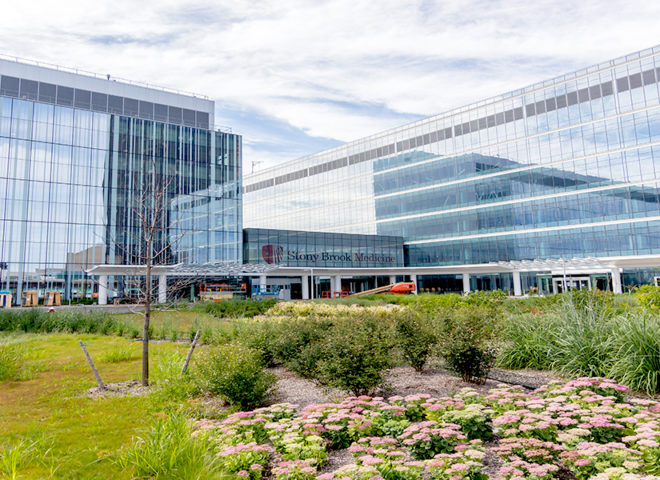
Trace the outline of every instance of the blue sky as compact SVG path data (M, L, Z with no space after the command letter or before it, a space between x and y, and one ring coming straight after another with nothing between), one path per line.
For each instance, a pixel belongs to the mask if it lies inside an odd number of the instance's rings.
M3 9L3 27L0 31L0 53L53 63L208 95L216 101L216 125L227 125L244 136L244 166L246 172L265 168L353 140L621 55L659 44L660 1L576 1L392 0L289 0L267 1L259 0L127 1L39 1L15 2L10 9Z

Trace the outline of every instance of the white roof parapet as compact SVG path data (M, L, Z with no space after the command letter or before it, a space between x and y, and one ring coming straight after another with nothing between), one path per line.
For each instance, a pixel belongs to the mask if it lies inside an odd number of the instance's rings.
M169 274L173 276L235 276L261 274L265 274L279 268L277 265L261 264L246 264L215 262L209 262L200 264L178 264Z
M574 258L540 259L532 260L508 261L501 261L496 263L506 268L510 268L513 271L529 271L550 270L558 268L589 270L594 269L608 269L615 268L615 265L610 261L593 257L586 257L582 258L576 257Z

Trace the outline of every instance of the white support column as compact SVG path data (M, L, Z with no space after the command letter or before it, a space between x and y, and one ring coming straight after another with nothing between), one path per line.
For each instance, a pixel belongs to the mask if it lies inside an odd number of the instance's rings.
M470 293L470 274L468 273L464 273L462 274L463 286L463 293L466 294Z
M309 278L311 278L307 275L303 275L302 278L302 299L305 300L309 300L310 298L309 283Z
M414 274L411 274L411 280L414 284L415 290L414 288L413 294L418 295L419 291L418 276Z
M107 305L108 296L107 293L108 279L107 275L99 275L98 294L98 305Z
M521 280L520 271L513 271L512 274L513 274L513 278L514 294L516 297L522 296Z
M265 275L260 275L259 278L259 286L261 291L265 291L267 287L267 276Z
M332 278L332 291L335 292L341 292L341 276L337 275L333 277Z
M613 293L623 293L622 289L621 274L620 269L618 268L614 268L611 270L612 280L612 285Z
M389 278L390 285L392 285L396 283L396 275L390 275Z
M167 300L167 278L164 274L158 276L158 303L164 304Z

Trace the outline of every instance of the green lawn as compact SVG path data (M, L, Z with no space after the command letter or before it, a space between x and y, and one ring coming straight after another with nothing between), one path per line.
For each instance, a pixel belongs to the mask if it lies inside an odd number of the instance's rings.
M37 440L37 453L30 455L31 460L23 463L17 478L34 479L52 478L65 479L110 478L116 479L131 478L128 474L119 470L110 457L123 445L129 442L134 435L143 432L164 405L158 405L152 396L93 399L86 396L87 390L96 385L77 340L85 341L105 383L139 379L140 369L139 351L141 346L140 342L112 336L60 334L21 334L9 336L12 341L20 341L25 347L30 380L0 382L0 448ZM187 344L165 342L151 344L152 365L160 359L168 358L163 354L187 350ZM117 350L128 353L130 359L114 363L104 360L107 354ZM7 341L8 335L0 334L0 340Z

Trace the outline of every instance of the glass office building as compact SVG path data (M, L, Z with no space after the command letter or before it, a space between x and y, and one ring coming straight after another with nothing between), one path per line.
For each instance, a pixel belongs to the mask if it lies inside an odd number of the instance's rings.
M0 59L0 290L8 290L20 299L22 291L60 290L66 299L91 296L94 286L84 271L98 264L144 264L145 223L139 218L144 215L157 214L153 252L159 253L158 263L197 263L217 261L242 262L241 209L241 136L213 129L214 103L205 98L98 77Z
M473 264L582 257L610 258L660 255L660 47L655 47L470 105L247 176L244 181L244 226L403 236L405 243L406 265L414 267ZM624 282L647 281L660 271L624 271Z

